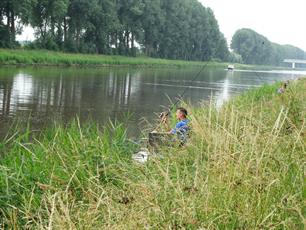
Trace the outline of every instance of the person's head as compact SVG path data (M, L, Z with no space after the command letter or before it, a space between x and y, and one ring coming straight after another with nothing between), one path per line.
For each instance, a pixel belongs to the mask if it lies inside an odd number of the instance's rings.
M176 115L177 119L181 120L186 119L186 118L188 114L188 113L186 109L182 107L178 107L180 108L177 108Z

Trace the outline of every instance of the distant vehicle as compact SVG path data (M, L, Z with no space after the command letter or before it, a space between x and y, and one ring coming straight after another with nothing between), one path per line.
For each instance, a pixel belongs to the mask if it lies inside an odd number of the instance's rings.
M233 66L235 65L228 65L227 69L232 71L232 69L233 71L235 67Z

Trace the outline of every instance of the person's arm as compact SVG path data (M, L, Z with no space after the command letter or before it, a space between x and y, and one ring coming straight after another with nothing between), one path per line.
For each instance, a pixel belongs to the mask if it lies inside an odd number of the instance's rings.
M170 128L168 119L167 115L165 115L163 116L161 121L167 131L171 130L171 128Z

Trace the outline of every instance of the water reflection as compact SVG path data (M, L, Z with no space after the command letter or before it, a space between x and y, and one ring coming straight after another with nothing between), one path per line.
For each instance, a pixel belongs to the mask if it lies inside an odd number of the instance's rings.
M227 101L229 98L229 84L230 80L229 78L233 76L234 72L232 71L228 71L224 80L222 90L219 92L217 93L220 94L216 96L216 105L219 109L221 107L223 103Z
M2 84L1 83L0 94L0 100L1 114L5 116L8 116L10 113L11 96L12 88L12 82L6 82Z
M169 105L168 97L173 100L184 91L186 91L185 99L194 103L206 100L212 96L219 107L232 96L252 87L256 87L265 82L269 83L299 76L298 73L261 72L262 78L260 79L251 71L240 71L230 72L218 69L210 69L206 71L195 81L190 80L197 70L187 69L183 70L173 69L164 69L160 70L152 69L117 69L113 68L105 69L75 69L47 68L37 69L29 68L23 69L1 68L0 73L0 118L1 123L0 132L5 131L2 124L10 122L9 118L31 119L32 123L42 124L57 120L67 121L77 116L84 120L91 118L100 123L105 123L109 118L122 120L128 113L133 113L133 117L128 121L135 128L142 116L152 120L154 112L159 112L161 105Z

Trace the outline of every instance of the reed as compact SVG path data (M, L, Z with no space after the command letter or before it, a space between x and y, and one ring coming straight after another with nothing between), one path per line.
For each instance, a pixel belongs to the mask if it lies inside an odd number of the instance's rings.
M188 67L192 68L201 67L207 62L195 61L173 60L152 58L144 56L131 57L115 55L105 55L85 54L67 53L44 50L10 49L0 49L0 65L15 65L38 66L69 66L92 67L119 66L135 66L158 67L176 67L174 68ZM261 70L282 69L287 69L289 68L281 67L261 66L240 64L236 63L234 67L241 69L257 69ZM209 61L206 67L212 67L227 68L229 63L223 62Z
M169 67L187 67L185 66L194 67L198 67L203 65L203 62L192 61L172 60L153 58L143 56L135 57L130 57L115 55L105 55L83 54L78 54L66 53L43 50L26 50L18 49L16 50L0 49L0 64L5 65L40 65L61 66L59 65L68 66L118 66L116 65L125 66L156 66L160 67L164 66ZM225 63L209 62L209 66L217 66L225 68L228 65Z
M253 90L234 99L220 109L216 109L212 103L195 108L191 107L192 133L190 141L182 148L172 148L164 149L163 158L152 158L146 165L139 165L131 161L131 154L139 148L127 138L125 129L121 124L111 123L102 129L91 123L80 125L78 120L65 127L59 123L35 136L27 129L21 133L17 125L1 143L0 148L2 155L0 162L0 222L3 228L86 229L141 229L145 228L160 229L166 228L179 229L304 229L305 221L305 209L303 193L303 185L305 161L305 97L306 81L302 80L290 84L289 89L282 95L276 95L276 85Z

